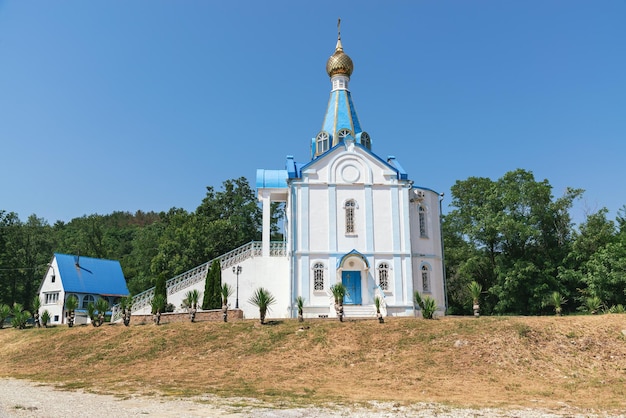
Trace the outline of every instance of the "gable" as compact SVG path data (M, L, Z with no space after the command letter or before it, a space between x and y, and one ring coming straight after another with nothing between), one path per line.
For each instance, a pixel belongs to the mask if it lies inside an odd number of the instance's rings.
M309 183L342 184L395 184L401 177L400 172L394 167L363 147L353 141L345 141L309 163L302 168L301 173L302 179Z
M129 294L125 279L119 261L94 258L55 253L55 257L59 275L65 292L82 293L115 296L125 296Z

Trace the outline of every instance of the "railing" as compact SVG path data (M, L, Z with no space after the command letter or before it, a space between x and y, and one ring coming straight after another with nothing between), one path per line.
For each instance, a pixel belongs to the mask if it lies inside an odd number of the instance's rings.
M258 241L252 241L217 258L167 280L166 284L167 294L171 295L181 290L206 279L207 274L210 267L214 260L219 260L221 269L224 270L249 258L257 257L262 255L262 243ZM134 312L144 308L150 304L154 296L154 287L153 287L133 297L132 310ZM270 257L279 257L287 255L286 246L286 242L270 242ZM115 322L120 320L122 316L122 311L117 304L112 309L112 313L111 322Z

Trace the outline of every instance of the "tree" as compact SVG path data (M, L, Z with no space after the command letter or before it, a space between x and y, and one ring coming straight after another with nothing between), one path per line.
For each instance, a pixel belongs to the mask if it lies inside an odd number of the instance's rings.
M5 320L10 316L11 312L11 308L6 304L0 304L0 329L2 329L4 325Z
M508 173L496 181L485 178L472 177L464 181L457 181L452 188L452 205L454 209L446 216L447 230L452 230L461 250L453 248L453 252L465 252L469 257L464 259L457 257L458 266L453 269L458 278L471 277L487 290L482 305L483 311L502 313L535 314L541 311L543 301L550 289L559 288L558 269L568 252L571 239L571 219L568 212L574 200L582 194L582 190L568 188L562 197L553 199L552 188L547 180L536 181L531 172L519 169ZM454 286L457 290L463 286Z
M33 299L32 306L33 312L34 324L39 328L41 327L39 311L41 307L41 300L38 294Z
M158 325L160 324L160 318L165 308L166 302L166 298L164 298L162 294L155 293L151 301L151 310L155 324Z
M125 326L129 326L130 325L132 310L133 303L133 299L132 295L127 295L129 296L123 297L120 301L120 307L122 311L123 318L123 322Z
M301 296L297 296L296 301L297 310L298 314L298 319L299 323L304 321L303 315L303 311L305 300L306 299Z
M202 305L202 309L208 310L213 309L219 309L221 306L221 298L220 294L221 284L221 268L219 260L217 259L212 262L206 278L204 295Z
M19 303L15 303L13 306L12 313L11 313L13 317L11 323L14 328L18 329L22 329L26 328L27 321L32 316L29 312L23 309L23 305Z
M556 316L561 316L562 310L562 305L564 305L567 301L559 292L555 291L550 294L550 295L546 302L546 305L553 306Z
M270 306L276 303L276 298L266 289L261 287L257 288L249 300L249 303L259 308L260 318L260 323L263 324L265 323L266 314L269 310Z

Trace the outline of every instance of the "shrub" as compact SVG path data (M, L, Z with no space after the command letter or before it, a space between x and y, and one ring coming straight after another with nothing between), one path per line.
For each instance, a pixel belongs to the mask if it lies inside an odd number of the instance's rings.
M422 298L418 291L415 291L414 296L414 302L418 305L422 312L422 317L425 319L434 319L434 315L437 309L437 305L435 300L431 296L426 296Z

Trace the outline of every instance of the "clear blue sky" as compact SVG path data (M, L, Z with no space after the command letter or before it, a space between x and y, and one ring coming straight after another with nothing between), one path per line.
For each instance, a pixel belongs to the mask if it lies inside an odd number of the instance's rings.
M0 209L17 212L23 221L33 213L51 223L93 213L106 214L115 211L160 211L179 206L192 212L201 202L207 185L219 188L224 180L245 175L254 187L256 168L283 169L286 155L294 155L297 161L309 161L309 141L320 129L331 86L324 66L335 47L337 18L342 17L342 42L356 67L349 84L362 126L372 137L374 151L382 157L395 155L416 183L444 193L448 203L453 182L473 176L500 177L506 172L521 167L550 182L556 197L568 186L587 190L574 210L574 219L581 220L585 211L608 207L612 218L626 201L626 2L622 0L590 1L301 1L212 1L170 0L44 1L0 0Z

